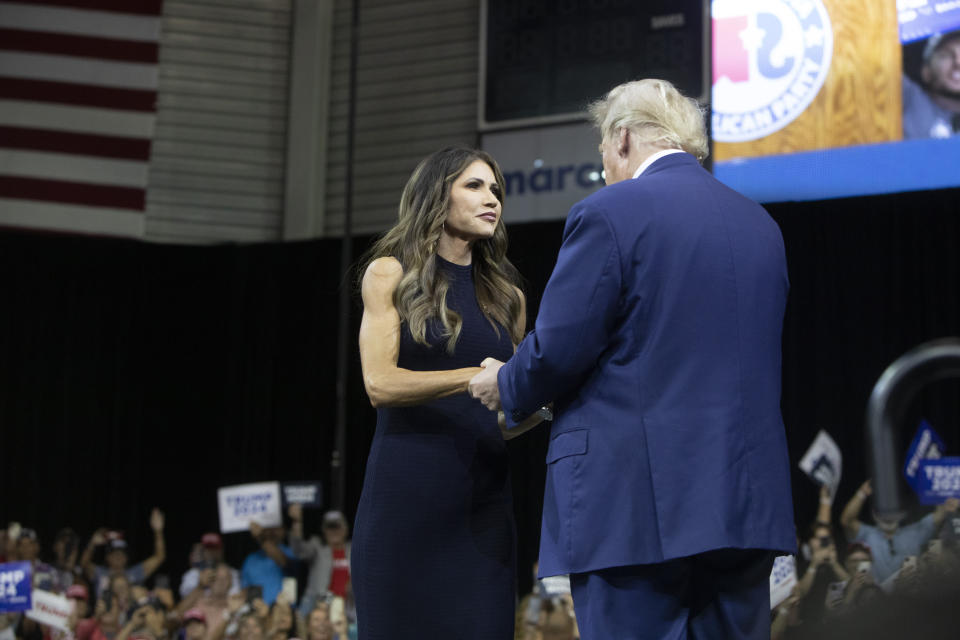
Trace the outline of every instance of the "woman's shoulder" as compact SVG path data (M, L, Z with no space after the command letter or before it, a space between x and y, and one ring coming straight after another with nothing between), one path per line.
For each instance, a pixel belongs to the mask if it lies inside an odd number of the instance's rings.
M370 262L365 271L364 279L371 277L378 278L388 278L402 276L403 272L403 267L399 260L392 256L382 256Z
M368 295L384 294L391 294L397 287L403 275L403 269L400 261L390 255L374 259L366 268L361 283L361 292L365 299Z

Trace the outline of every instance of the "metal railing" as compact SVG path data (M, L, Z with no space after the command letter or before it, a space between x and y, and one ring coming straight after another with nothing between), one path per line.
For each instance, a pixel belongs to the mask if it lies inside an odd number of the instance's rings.
M902 462L900 458L899 436L908 407L920 388L931 382L945 378L960 376L960 338L945 338L923 344L907 352L891 364L880 377L874 387L867 405L866 424L873 491L873 505L878 516L884 518L894 518L904 512L898 488Z

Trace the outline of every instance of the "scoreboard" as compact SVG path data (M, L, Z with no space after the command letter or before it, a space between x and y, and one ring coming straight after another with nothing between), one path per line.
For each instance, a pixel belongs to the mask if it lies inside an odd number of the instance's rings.
M479 129L485 130L553 123L582 119L586 105L620 83L646 77L667 79L676 85L680 91L707 104L710 96L709 0L483 0L482 9Z

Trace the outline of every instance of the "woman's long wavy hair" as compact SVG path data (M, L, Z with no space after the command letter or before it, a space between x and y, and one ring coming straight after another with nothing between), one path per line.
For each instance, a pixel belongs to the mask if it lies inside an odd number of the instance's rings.
M370 263L381 257L392 256L403 266L403 276L394 293L393 301L402 321L406 322L415 341L428 346L427 325L431 318L439 319L448 354L453 352L462 328L462 317L446 306L446 297L450 284L443 271L437 268L436 251L450 205L451 185L473 161L481 160L491 167L502 195L505 190L504 178L495 160L484 151L450 146L434 153L420 162L408 180L402 194L397 224L377 240L361 261L358 275L361 280ZM519 274L507 257L507 234L501 219L492 237L474 242L472 263L477 300L484 314L499 333L498 324L507 329L514 343L519 343L523 330L516 322L522 304L515 287L519 286Z

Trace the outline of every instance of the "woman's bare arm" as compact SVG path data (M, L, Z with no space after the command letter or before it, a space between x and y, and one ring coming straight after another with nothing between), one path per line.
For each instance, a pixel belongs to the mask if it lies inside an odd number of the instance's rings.
M402 277L402 267L397 259L386 257L375 260L368 268L363 278L361 289L364 308L360 330L359 345L364 384L373 407L407 406L466 391L469 380L482 370L478 367L436 371L413 371L398 367L401 321L393 302L393 295Z

